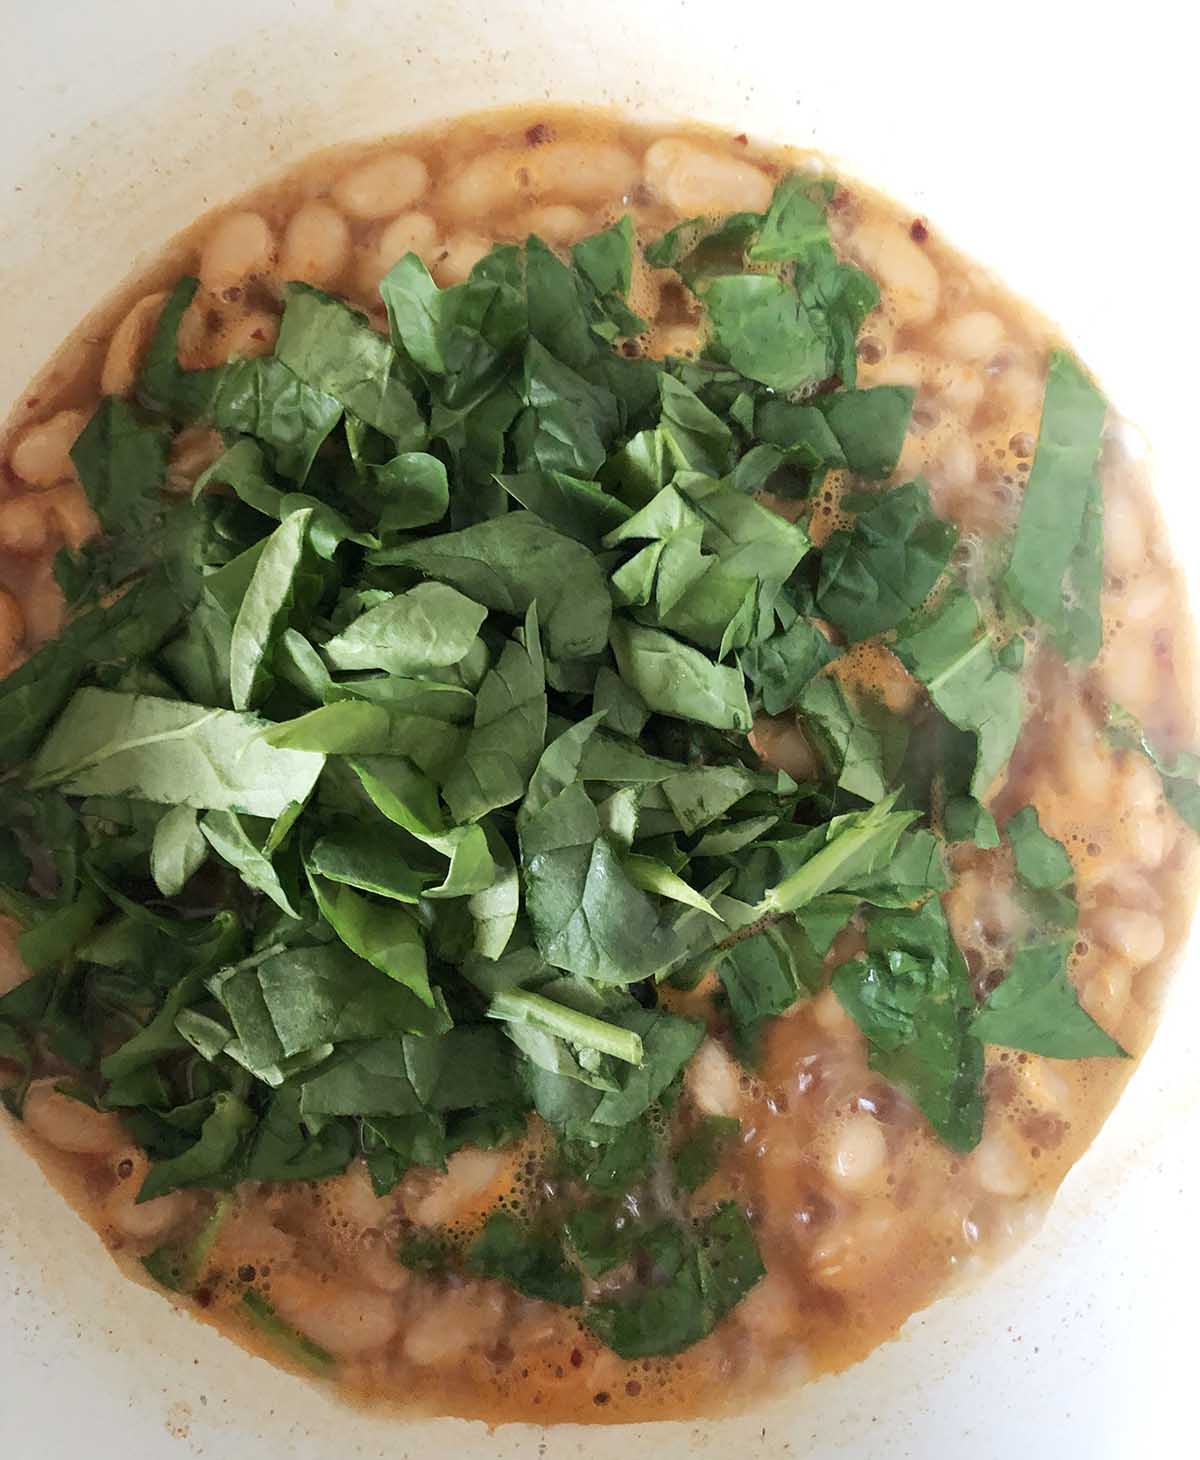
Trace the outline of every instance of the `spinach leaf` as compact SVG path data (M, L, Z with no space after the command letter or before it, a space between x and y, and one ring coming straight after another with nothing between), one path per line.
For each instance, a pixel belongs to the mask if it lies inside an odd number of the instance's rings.
M1165 797L1186 824L1200 835L1200 756L1185 751L1171 756L1155 746L1131 715L1116 705L1110 705L1108 713L1108 727L1110 738L1122 748L1135 750L1144 755L1159 773Z
M510 496L552 528L596 551L605 535L626 520L631 511L624 503L593 482L570 476L562 472L542 470L497 476L496 480Z
M274 357L302 381L337 400L349 413L392 438L400 450L418 450L425 444L426 428L417 405L400 375L396 353L388 341L374 331L366 318L327 294L301 282L287 285L287 299Z
M1015 954L1005 978L994 990L971 1022L971 1033L979 1040L1053 1058L1067 1059L1100 1056L1125 1056L1125 1050L1101 1028L1082 1007L1067 970L1071 941L1063 940L1026 947Z
M1064 658L1090 662L1100 650L1102 631L1099 600L1102 568L1101 496L1096 471L1107 402L1075 360L1063 351L1051 355L1034 462L1025 489L1010 560L1003 582L1015 601L1033 617L1046 624Z
M247 886L269 898L287 916L297 918L301 915L294 904L295 888L289 889L275 867L265 845L271 830L270 824L256 818L241 818L235 812L214 810L207 813L198 825L202 836L220 858L237 871Z
M1018 874L1025 883L1036 890L1058 889L1073 880L1074 872L1070 858L1062 844L1042 830L1036 808L1028 805L1009 818L1004 830L1012 848Z
M818 897L846 886L856 880L877 874L890 864L901 835L919 816L919 812L894 809L898 794L894 792L867 810L836 817L821 829L817 845L797 869L768 891L761 904L761 913L797 911Z
M835 392L820 399L818 405L841 449L842 458L850 471L870 480L879 480L888 476L895 470L909 424L915 391L910 387L885 385L866 389L851 389Z
M186 884L207 858L208 853L205 839L199 828L195 808L176 805L166 812L158 822L150 852L151 875L160 892L167 897L178 895Z
M303 569L312 509L291 513L266 541L234 620L230 644L230 686L234 710L249 710L260 704L272 688L271 662L280 636L289 625L289 616L296 600L297 581Z
M741 669L761 699L763 710L770 715L779 715L796 705L805 689L823 667L835 658L837 652L812 621L798 616L790 627L746 648L739 657Z
M104 533L125 539L111 570L115 581L142 564L140 553L153 552L163 512L162 492L169 449L169 432L162 425L142 423L128 404L118 397L105 397L71 448L71 458Z
M908 740L908 724L890 713L881 702L866 694L850 697L833 674L824 674L813 677L802 691L797 704L803 727L817 746L838 788L869 801L879 801L896 782Z
M651 711L709 725L719 729L748 730L752 721L743 678L738 669L717 665L698 650L663 632L619 618L613 620L611 631L612 646L621 678L636 692Z
M598 653L606 644L611 608L605 580L594 556L582 545L548 527L530 512L513 512L456 532L371 555L379 565L395 564L412 567L453 586L479 603L509 615L522 616L536 600L548 656L565 661Z
M927 622L908 629L896 643L893 650L912 673L925 684L932 702L953 725L977 736L977 756L970 782L970 793L981 801L1009 759L1021 725L1021 697L1017 672L1005 664L982 625L977 605L963 590L949 590Z
M692 1192L702 1186L717 1170L724 1151L737 1136L741 1126L736 1119L718 1116L705 1116L692 1129L683 1143L674 1153L672 1161L673 1173L677 1184L683 1191Z
M228 1188L237 1181L239 1161L249 1134L256 1124L255 1117L242 1100L232 1093L222 1092L213 1096L199 1129L198 1138L177 1156L155 1162L147 1173L138 1192L137 1202L145 1202L182 1188L198 1186Z
M841 1003L869 1040L871 1066L904 1092L918 1105L940 1138L953 1150L968 1151L978 1143L983 1128L982 1048L971 1027L975 1004L965 960L952 942L939 904L933 899L917 912L898 911L875 919L868 932L868 956L842 965L833 975L833 988Z
M713 332L708 351L747 377L784 394L807 389L830 375L829 341L791 284L772 274L736 274L709 278L697 286Z
M347 823L325 831L308 853L307 864L315 874L329 881L340 883L400 902L416 904L431 877L405 864L409 846L402 838L391 834L389 828L379 825L368 827Z
M495 960L503 955L511 940L516 927L521 905L521 884L515 860L504 838L494 825L484 824L488 852L492 856L495 873L491 885L469 897L468 908L474 923L473 951L484 958Z
M866 638L902 623L919 608L946 568L957 537L957 528L934 515L924 482L915 481L885 492L876 499L855 497L843 505L860 508L852 530L832 533L822 551L818 600L822 613L836 624L851 641Z
M364 612L323 646L324 657L337 670L381 669L397 675L418 675L458 664L471 649L488 612L478 603L440 582L428 582L385 600Z
M341 405L332 395L299 378L277 357L268 356L246 360L232 360L216 374L215 390L207 413L218 430L228 433L241 433L256 437L269 448L277 471L300 484L305 481L317 452L341 417Z
M433 1006L434 998L428 978L425 942L419 924L411 914L393 901L379 902L361 894L346 883L328 883L308 869L308 880L323 917L337 935L355 954L413 992L426 1004Z
M467 1267L474 1274L499 1279L528 1297L571 1307L582 1304L582 1285L578 1274L565 1261L560 1243L549 1235L523 1229L512 1216L504 1212L493 1212L486 1221L482 1232L468 1252Z
M476 696L474 724L463 755L447 779L443 793L454 820L459 823L475 821L491 811L521 799L544 747L547 715L544 665L542 660L536 604L530 604L521 636L508 641L495 667L485 677Z
M275 818L293 802L305 802L323 768L323 755L270 748L260 736L265 723L253 716L142 695L128 695L86 687L77 692L31 763L30 788L59 784L70 795L129 796L162 803Z

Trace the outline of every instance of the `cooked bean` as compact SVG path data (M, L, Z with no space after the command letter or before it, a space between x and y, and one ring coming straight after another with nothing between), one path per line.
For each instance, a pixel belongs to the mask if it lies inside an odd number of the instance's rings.
M272 353L278 336L280 322L278 316L258 309L249 313L229 327L222 336L222 352L224 359L255 358Z
M716 153L680 138L664 138L652 144L643 160L645 179L658 195L679 215L720 214L744 211L762 212L768 207L773 190L773 182L763 171L744 160Z
M61 411L46 421L29 428L19 437L10 454L10 464L16 476L33 487L48 488L75 476L70 451L88 419L88 412L73 409Z
M93 1156L107 1155L121 1148L128 1141L116 1114L100 1111L57 1090L55 1078L34 1081L29 1091L22 1112L25 1123L33 1133L61 1152Z
M406 1331L403 1342L404 1355L409 1361L423 1367L436 1366L495 1340L500 1333L506 1310L504 1299L495 1289L476 1284L468 1284L438 1293L427 1309L415 1317Z
M66 607L64 595L55 578L53 556L48 555L35 565L26 583L23 604L27 643L34 648L58 635L64 625Z
M322 288L335 283L342 275L350 252L351 238L348 224L340 212L328 203L313 200L299 208L287 225L280 250L279 273L283 281L300 280Z
M165 292L159 291L145 296L132 307L113 333L105 358L101 376L101 392L106 395L125 395L132 389L158 322L166 296Z
M23 495L0 502L0 550L24 557L37 557L47 548L52 528L51 515L43 501L31 495Z
M437 282L444 287L464 282L477 262L489 252L492 245L489 240L472 233L459 233L446 239L432 266L432 272Z
M519 230L522 235L533 234L552 244L572 243L584 237L592 226L588 216L578 208L568 204L551 204L528 210L519 221Z
M1099 909L1093 914L1090 925L1096 937L1109 948L1121 955L1135 968L1140 968L1154 961L1161 953L1165 943L1165 931L1161 920L1152 914L1134 907L1107 906Z
M413 252L426 262L434 255L438 239L438 229L434 219L425 213L413 211L402 214L388 223L373 246L366 250L359 272L360 282L365 292L374 292L383 276L402 258Z
M1129 1001L1132 979L1130 968L1110 958L1102 966L1083 982L1079 990L1080 1004L1107 1033L1116 1036Z
M540 146L523 155L523 167L529 190L544 200L574 203L623 199L637 181L639 169L636 159L625 148L609 143L564 140Z
M413 1220L422 1226L439 1226L456 1219L485 1191L492 1187L509 1162L505 1153L466 1148L450 1156L445 1173L435 1178L433 1189L419 1202L411 1213Z
M1130 575L1138 572L1146 565L1147 551L1147 524L1145 510L1127 492L1113 492L1105 496L1103 521L1105 565L1108 572L1118 575Z
M1004 344L1005 330L1003 322L993 313L983 310L977 310L957 315L942 325L937 334L937 339L941 349L948 357L970 364L980 363L994 356Z
M76 482L66 482L48 492L43 498L57 527L63 543L73 551L77 551L99 534L100 528L99 521L82 485Z
M9 672L25 633L24 617L19 601L8 591L0 587L0 678Z
M742 1105L741 1078L739 1067L716 1040L709 1038L704 1041L688 1066L685 1078L686 1088L693 1102L705 1115L736 1117Z
M862 1112L850 1117L839 1131L827 1164L830 1177L837 1186L846 1191L858 1193L878 1189L885 1174L887 1151L886 1139L878 1122L869 1114Z
M1002 1126L987 1130L970 1159L977 1180L983 1190L993 1195L1015 1198L1026 1194L1032 1182L1032 1171L1029 1160L1008 1130Z
M938 273L929 257L904 229L893 223L867 223L855 230L849 241L850 252L864 268L876 275L885 294L885 301L899 323L913 325L930 321L937 312L940 290Z
M203 287L215 295L242 285L249 279L269 273L274 259L275 241L269 225L260 214L250 211L240 211L227 215L216 224L203 246L198 267L198 274Z
M820 762L810 742L793 718L758 716L748 739L752 747L765 763L790 775L799 782L816 780L820 773Z
M282 1318L319 1346L337 1358L352 1358L384 1347L395 1335L400 1320L396 1302L388 1294L347 1285L343 1280L325 1281L312 1272L286 1271L272 1274L269 1295L270 1301Z
M118 1181L105 1200L104 1213L108 1222L123 1236L140 1243L156 1243L183 1221L192 1209L195 1199L180 1190L139 1204L137 1197L150 1164L140 1149L131 1146L117 1151L110 1163L118 1173Z
M334 202L354 219L369 220L391 217L409 208L422 197L428 185L428 170L420 158L401 152L394 152L379 156L361 164L342 177L333 189Z
M694 323L679 323L658 325L653 329L649 342L649 352L654 359L668 356L691 357L698 353L701 342L701 326L698 321Z
M11 919L0 916L0 996L7 994L26 980L31 974L20 957L18 949L18 940L21 930L19 925Z

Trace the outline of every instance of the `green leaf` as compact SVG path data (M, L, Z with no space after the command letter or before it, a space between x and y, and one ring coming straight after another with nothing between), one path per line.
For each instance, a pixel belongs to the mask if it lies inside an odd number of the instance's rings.
M829 674L812 677L800 696L797 706L805 730L817 746L839 788L868 801L879 801L896 782L908 740L908 724L888 711L882 702L865 694L849 697L837 678Z
M870 1065L917 1103L942 1141L954 1150L967 1152L978 1143L983 1127L982 1049L970 1026L975 1004L965 960L951 942L939 905L933 900L917 913L897 912L876 920L869 935L868 957L843 964L833 975L833 988L844 1008L860 1027L870 1043Z
M419 675L458 664L468 654L487 615L487 610L455 589L438 582L422 583L367 610L322 646L327 662L337 670L381 669L396 675Z
M228 1188L237 1181L238 1161L246 1140L256 1123L255 1117L241 1099L232 1093L222 1092L212 1097L209 1113L204 1117L197 1140L177 1156L153 1163L139 1190L137 1202L146 1202L179 1189L198 1186Z
M984 849L996 848L1000 843L1000 835L993 814L973 797L964 795L948 799L943 814L943 827L946 838L949 842L969 841Z
M251 710L265 698L274 683L271 667L276 645L287 624L295 600L297 579L303 568L312 511L307 509L291 514L267 539L235 618L230 645L230 685L234 710Z
M920 814L915 811L893 810L898 795L894 793L865 811L837 817L824 828L824 843L794 872L769 891L762 904L762 912L796 912L819 896L844 887L855 880L878 874L890 863L901 835Z
M695 393L672 375L664 373L658 379L662 412L660 429L663 440L679 468L703 473L712 477L723 477L731 467L732 434L728 426L702 403Z
M293 802L306 801L324 765L323 755L273 749L262 740L263 722L255 717L166 699L86 688L78 691L31 763L31 788L60 784L67 794L83 796L128 796L168 805L185 805L204 810L226 810L274 819Z
M1004 980L997 986L972 1021L971 1032L979 1040L1053 1058L1068 1059L1101 1056L1126 1056L1126 1051L1101 1028L1082 1007L1066 970L1072 942L1065 940L1023 948L1014 957Z
M1028 805L1009 818L1005 826L1005 834L1012 846L1018 874L1025 883L1037 890L1059 889L1074 879L1074 871L1070 858L1062 844L1042 830L1036 808Z
M804 258L815 248L830 243L824 205L811 195L821 185L812 179L792 175L783 179L776 188L756 240L748 251L748 258L758 262L780 262Z
M488 1008L489 1017L511 1024L528 1025L564 1040L578 1049L593 1050L635 1066L642 1064L644 1056L642 1041L636 1033L539 994L520 989L498 991L490 1001Z
M739 658L742 671L762 700L762 708L768 715L778 715L796 705L805 689L823 667L835 658L837 652L811 620L799 616L791 626L758 643L747 646Z
M850 471L870 480L882 480L895 470L909 425L915 392L912 387L886 385L860 390L846 389L820 398L818 405L840 446L843 459Z
M429 877L405 864L407 845L403 839L390 833L388 827L377 825L367 827L348 823L325 832L313 846L307 857L307 865L319 877L400 902L417 904Z
M722 1155L741 1130L737 1119L717 1116L704 1116L690 1131L684 1142L674 1153L672 1163L675 1180L681 1189L688 1192L696 1191L717 1171Z
M654 858L638 854L628 854L622 858L622 868L634 886L642 890L700 910L719 919L720 915L702 894L693 888L663 863Z
M1074 359L1062 350L1051 354L1035 459L1026 485L1004 585L1015 601L1033 617L1046 624L1064 658L1090 662L1101 649L1102 627L1099 602L1102 567L1101 497L1096 471L1107 402Z
M957 528L934 515L924 482L915 481L881 494L877 499L856 498L846 505L863 505L851 530L832 533L822 551L818 602L822 613L836 624L851 641L866 638L904 622L921 605L946 568L957 537Z
M163 509L162 498L170 440L168 431L161 425L143 424L128 404L117 396L104 398L71 449L71 458L104 533L122 536L136 546L141 539L145 550L153 548ZM123 563L124 549L116 561ZM139 566L135 559L129 566Z
M352 760L351 766L372 802L383 815L451 861L443 883L425 890L424 896L436 899L469 896L491 887L496 873L484 829L478 825L447 827L432 783L414 766L400 757L374 757Z
M287 299L274 357L307 384L332 397L356 417L392 438L401 450L419 450L425 443L427 429L413 398L399 373L397 355L388 341L372 329L367 319L330 296L301 282L287 285Z
M344 883L327 883L309 869L309 882L322 914L339 938L357 955L413 992L431 1007L435 1000L429 984L424 936L415 918L395 902L375 902Z
M712 331L710 350L745 376L786 394L807 389L830 375L830 357L827 333L814 319L793 286L773 274L735 274L706 279L698 288Z
M981 621L978 607L964 591L955 588L946 594L927 622L906 632L893 648L906 667L924 683L934 704L953 725L976 736L978 745L975 767L970 780L970 793L981 801L1011 755L1021 724L1021 695L1017 671L1003 666Z
M518 618L536 601L549 657L566 660L598 653L606 644L611 606L604 577L594 556L582 545L548 527L530 512L512 512L471 527L372 555L376 563L407 565L452 586L488 607Z
M244 819L229 811L209 811L199 824L200 832L218 856L237 871L247 886L267 897L288 916L298 918L300 914L265 848L271 828L266 822L255 818Z
M604 536L630 516L630 509L593 482L573 477L561 472L543 470L496 476L496 481L520 504L555 530L597 551Z
M698 650L663 632L618 618L611 625L612 646L621 678L636 692L651 711L710 725L716 728L748 731L752 720L741 670L715 664Z
M177 805L166 812L157 825L150 853L151 874L158 889L166 897L176 896L208 857L205 839L199 828L196 809Z
M232 360L216 373L215 388L207 414L216 428L226 433L239 433L256 437L270 448L276 469L284 476L302 483L308 475L317 451L336 425L342 411L339 402L331 395L302 380L277 357L267 356L248 360Z
M493 810L517 802L523 795L544 747L547 715L545 679L536 604L530 604L522 632L506 644L495 667L484 678L477 693L473 727L462 756L447 779L442 793L456 823L474 822Z
M467 1258L468 1269L474 1274L499 1279L528 1297L571 1307L582 1304L582 1286L579 1276L565 1261L559 1242L547 1234L539 1234L522 1228L513 1217L503 1212L494 1212L488 1218L480 1235L470 1249Z
M1108 726L1110 738L1122 748L1135 750L1145 756L1159 773L1165 797L1192 831L1200 835L1200 756L1186 752L1169 755L1156 747L1133 717L1116 705L1109 705Z
M475 927L473 950L480 956L493 960L501 958L508 946L516 927L521 901L521 885L516 863L503 837L493 825L484 824L488 850L495 866L495 877L490 886L472 895L467 905Z

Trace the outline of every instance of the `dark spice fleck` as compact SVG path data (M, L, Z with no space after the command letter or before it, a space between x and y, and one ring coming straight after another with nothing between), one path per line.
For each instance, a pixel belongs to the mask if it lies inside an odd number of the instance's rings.
M551 140L553 134L550 125L540 122L529 127L525 133L525 143L531 147L542 145Z
M910 235L913 240L918 243L923 243L928 239L929 233L928 227L924 221L920 219L915 219L910 226Z

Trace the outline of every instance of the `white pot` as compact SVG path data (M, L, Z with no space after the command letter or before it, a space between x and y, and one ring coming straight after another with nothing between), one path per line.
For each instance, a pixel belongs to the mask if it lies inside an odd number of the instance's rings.
M1194 229L1184 230L1189 177L1170 171L1172 140L1184 134L1182 99L1195 84L1159 0L1107 22L1104 8L1053 0L983 8L925 0L836 6L765 0L745 9L698 0L615 0L574 8L539 0L447 0L429 7L384 0L207 0L200 7L151 0L41 0L7 8L0 59L0 411L80 317L196 214L328 143L380 134L473 108L545 98L615 105L648 117L692 116L783 141L818 146L913 207L1053 316L1156 448L1159 489L1181 557L1195 554ZM396 1457L442 1451L462 1457L619 1457L646 1443L666 1460L694 1453L821 1457L1118 1457L1186 1454L1193 1443L1191 1358L1176 1336L1199 1296L1200 1150L1187 1120L1200 1104L1200 995L1194 947L1169 1003L1165 1024L1115 1116L1063 1190L1041 1235L1005 1268L911 1320L902 1337L847 1374L808 1386L762 1413L732 1421L631 1430L506 1428L494 1434L459 1421L410 1424L349 1409L237 1348L120 1277L93 1235L50 1189L7 1131L0 1133L0 1453L15 1460L54 1460L84 1450L92 1460Z

